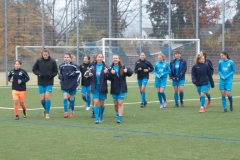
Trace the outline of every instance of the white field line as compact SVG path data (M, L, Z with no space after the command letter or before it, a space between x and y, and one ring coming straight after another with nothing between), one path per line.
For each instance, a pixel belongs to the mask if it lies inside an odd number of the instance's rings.
M40 107L42 108L33 108L35 109L28 108L27 110L29 111L34 110L32 111L37 110L41 110L44 108ZM199 101L199 99L184 99L184 102L189 101ZM141 102L133 102L131 103L124 103L124 105L128 105L137 104ZM14 110L12 109L14 108L4 107L0 107L0 109ZM149 104L150 103L159 103L159 101L148 101L147 103ZM51 107L51 109L63 109L63 107ZM86 106L84 106L75 106L75 108L82 108ZM239 98L240 98L240 96L233 96L234 99ZM113 104L105 104L105 106L113 106ZM213 99L221 99L221 97L216 97L214 98L210 98ZM174 100L166 100L169 102L174 102Z

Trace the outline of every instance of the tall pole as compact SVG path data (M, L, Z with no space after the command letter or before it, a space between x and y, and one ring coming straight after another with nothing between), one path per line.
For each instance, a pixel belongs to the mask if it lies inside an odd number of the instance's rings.
M8 85L8 78L7 80L8 74L8 65L7 67L8 61L8 0L5 0L5 5L4 3L5 9L4 8L5 14L5 57L4 62L6 77L5 75L6 79L6 85Z
M44 19L45 15L44 4L44 0L41 0L42 10L42 48L46 47L45 46L45 34L44 36L45 28L45 17Z
M112 35L112 5L111 0L109 0L109 38L112 38L111 33ZM112 44L111 40L109 40L109 58L108 56L109 62L108 61L109 66L111 63L111 59L112 59L110 55L112 54L110 54L111 50ZM106 56L105 52L104 54L103 52L104 58Z
M199 29L199 4L198 0L196 0L196 29L195 27L196 32L194 33L196 33L195 37L197 37L194 39L198 39L199 37L199 31L198 33ZM196 43L196 54L198 54L198 53L200 49L201 48L197 48L200 46Z
M68 1L69 0L66 0L66 5L65 3L66 7L65 5L66 16L65 14L66 18L66 41L65 44L66 42L65 46L69 46L68 45L68 3L67 5ZM68 48L66 47L66 52L68 52Z
M76 23L77 21L76 27L76 31L77 29L76 34L77 34L76 36L76 40L77 46L76 44L77 48L77 56L76 54L77 60L77 64L79 64L79 0L77 0L77 15L76 16L77 20Z
M223 0L222 7L222 11L223 9L222 14L222 51L226 50L225 49L225 0Z
M139 9L139 38L142 39L142 0L139 0L139 6L140 4ZM142 41L140 41L139 46L139 54L141 54L142 50Z
M171 0L168 1L168 7L169 5L168 10L168 35L170 40L171 38ZM171 60L171 47L172 49L171 45L171 41L169 41L169 56L168 54L169 63Z

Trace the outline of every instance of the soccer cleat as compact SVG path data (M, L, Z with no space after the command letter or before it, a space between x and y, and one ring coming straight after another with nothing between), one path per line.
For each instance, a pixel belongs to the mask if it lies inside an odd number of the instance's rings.
M231 103L230 105L230 111L233 111L234 109Z
M89 109L90 111L90 107L86 107L87 112Z
M181 105L181 107L184 107L184 102L182 101L180 101Z
M64 118L68 118L68 113L64 113Z
M49 114L46 114L45 117L46 119L50 119L50 118Z
M23 114L24 116L22 117L26 118L27 116L27 111L25 110L23 110Z
M92 115L91 118L95 118L94 111L92 111Z
M163 104L161 104L160 107L160 109L164 108Z
M166 108L167 106L167 102L166 100L163 104L163 108Z
M70 117L74 117L75 116L74 112L71 112Z
M209 107L211 103L211 101L208 101L206 105L206 107Z
M121 123L121 120L117 120L117 123Z
M42 116L43 114L43 117L46 117L46 110L44 108L43 112Z
M103 122L103 119L101 118L99 118L99 123Z
M227 111L227 109L225 109L224 108L223 113L226 113Z
M178 103L177 105L176 103L175 105L174 109L175 108L179 107Z
M146 101L143 103L144 107L147 105L147 101Z
M95 124L99 124L99 121L97 120L96 119Z
M206 111L206 107L200 107L199 113L200 111L200 113L204 113Z
M15 120L19 120L19 116L17 114L14 119Z
M141 102L141 106L139 107L144 108L145 107L143 102L142 104Z

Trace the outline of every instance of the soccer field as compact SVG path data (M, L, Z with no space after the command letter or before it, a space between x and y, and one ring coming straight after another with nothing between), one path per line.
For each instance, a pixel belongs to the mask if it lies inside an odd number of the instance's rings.
M149 82L146 92L148 104L146 108L140 108L140 97L138 87L136 83L128 83L128 87L129 91L126 97L125 104L125 109L122 124L117 124L111 95L109 93L106 102L106 108L103 122L99 124L94 124L95 119L91 118L91 111L85 111L80 92L77 92L75 118L63 118L62 95L59 85L55 85L51 98L52 102L52 106L49 119L42 118L42 107L40 103L37 86L33 85L28 86L26 103L28 111L28 116L25 120L20 113L20 121L13 120L14 114L12 109L13 103L11 97L11 87L0 87L0 126L1 130L0 134L1 140L0 146L1 150L0 159L40 159L115 159L133 159L131 160L140 159L172 159L181 160L192 159L209 159L213 160L226 159L239 159L239 148L240 142L239 127L239 111L238 107L240 104L239 88L240 80L235 80L233 86L234 108L233 112L222 113L221 98L218 88L218 81L215 79L215 88L210 90L212 98L212 103L205 113L199 113L199 99L195 88L190 81L185 83L185 107L174 108L173 93L173 89L169 81L165 91L168 101L168 107L160 110L157 98L156 90L153 86L153 82Z

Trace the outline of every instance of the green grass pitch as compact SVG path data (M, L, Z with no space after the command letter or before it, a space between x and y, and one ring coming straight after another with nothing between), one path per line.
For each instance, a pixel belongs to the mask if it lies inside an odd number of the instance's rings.
M40 103L37 86L28 86L27 93L26 103L28 110L28 116L25 120L20 110L20 121L13 120L14 114L12 109L13 105L10 87L0 87L0 135L1 139L0 146L1 150L0 155L0 159L12 160L19 159L36 160L67 159L71 160L75 159L102 160L123 160L148 160L180 160L207 159L211 160L230 159L239 159L240 131L239 126L240 120L238 107L240 106L239 93L239 80L234 81L232 94L234 98L234 112L222 113L221 97L218 87L218 80L215 80L215 88L210 90L212 98L212 103L205 113L199 113L200 102L195 87L189 82L185 83L184 97L185 107L174 108L173 93L173 88L170 81L165 91L168 101L168 107L160 110L156 90L153 86L153 82L149 82L146 91L146 97L149 104L144 108L140 108L140 96L138 87L136 83L128 83L128 92L125 100L123 120L121 124L117 124L111 95L108 93L108 98L105 102L106 106L103 123L98 124L94 124L94 120L91 116L91 111L85 111L83 102L80 92L77 92L76 101L75 118L63 118L62 95L59 85L55 85L51 96L52 106L49 119L42 118L42 107Z

